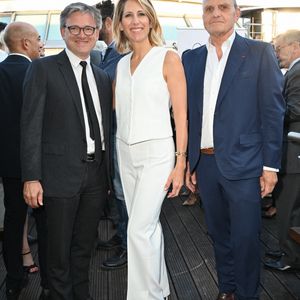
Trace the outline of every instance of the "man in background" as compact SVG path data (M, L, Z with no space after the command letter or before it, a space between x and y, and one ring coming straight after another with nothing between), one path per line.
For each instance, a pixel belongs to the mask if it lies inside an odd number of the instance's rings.
M117 233L109 240L105 242L101 241L98 242L97 248L108 250L113 248L117 248L116 254L112 257L103 262L101 267L108 270L120 268L127 265L127 232L128 216L120 176L115 143L116 141L116 125L115 115L113 115L113 131L112 142L113 152L113 165L114 169L112 181L113 181L113 194L108 201L114 201L117 206L119 214L119 219L117 225ZM112 22L114 11L114 4L109 0L96 4L97 9L99 9L102 17L103 25L99 34L99 39L104 41L108 46L102 54L100 68L107 72L112 81L115 79L115 73L118 61L124 56L118 53L115 48L115 44L113 40Z
M27 280L27 273L23 272L22 247L23 230L27 211L27 206L23 197L23 184L21 180L20 151L20 117L23 96L22 87L26 72L32 60L39 59L39 49L42 44L39 33L32 25L22 22L15 22L9 24L5 30L4 39L9 50L10 54L0 65L0 139L2 142L0 149L0 175L3 179L5 212L4 223L3 252L4 261L7 272L6 281L6 295L8 300L18 299L19 295ZM36 219L39 243L39 257L41 273L41 284L43 289L40 299L46 299L47 295L46 258L46 241L45 218L43 209L37 209L36 212L41 217Z
M280 271L286 271L292 269L300 269L300 245L290 238L289 233L289 227L300 226L300 144L294 141L288 140L288 132L300 132L300 30L290 30L276 37L274 44L280 67L286 69L283 95L286 102L286 110L284 124L282 166L279 173L278 182L273 193L276 203L277 211L278 233L280 251L269 251L265 254L274 258L265 262L266 267Z

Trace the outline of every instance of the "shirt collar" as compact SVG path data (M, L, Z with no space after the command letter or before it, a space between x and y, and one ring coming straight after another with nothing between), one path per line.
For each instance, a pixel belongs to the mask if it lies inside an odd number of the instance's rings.
M77 56L67 48L65 50L68 57L72 66L74 67L78 67L81 61L86 61L89 66L90 64L90 55L87 59L83 60Z
M300 57L299 57L293 61L290 65L288 69L288 72L299 60L300 62Z
M227 40L223 42L222 47L223 54L227 49L231 48L232 45L236 36L236 32L234 30L233 33L229 36ZM209 52L214 51L212 50L216 48L215 47L211 42L211 40L209 36L206 46L207 48L208 53Z
M16 55L21 56L27 59L31 62L33 61L26 55L21 53L9 53L9 57L11 55Z

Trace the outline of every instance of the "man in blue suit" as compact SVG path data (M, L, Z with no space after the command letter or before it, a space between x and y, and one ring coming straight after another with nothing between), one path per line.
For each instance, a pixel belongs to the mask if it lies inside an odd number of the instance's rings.
M127 266L127 235L128 215L124 197L117 158L116 143L116 118L114 112L113 117L112 143L113 163L113 170L114 170L112 179L113 187L113 195L109 200L109 205L111 210L116 205L118 211L119 217L117 225L117 232L109 241L99 241L97 247L99 249L109 250L113 248L117 248L115 255L105 260L101 266L103 269L110 270L121 268ZM114 4L109 0L105 0L95 6L100 10L102 18L103 24L99 34L99 39L104 41L108 45L102 58L99 67L109 75L111 81L115 81L115 75L118 62L124 55L117 52L113 38L113 25Z
M235 0L204 0L203 5L203 17L204 25L210 36L208 43L202 47L186 52L183 56L183 60L187 81L189 108L189 169L187 173L187 185L193 190L197 180L205 211L207 227L214 246L219 288L218 300L231 300L258 299L258 292L260 272L260 257L259 236L261 224L260 199L272 191L277 181L277 172L280 166L281 147L284 110L284 101L281 93L283 78L278 66L273 49L268 44L243 38L235 33L234 26L240 15L240 11Z

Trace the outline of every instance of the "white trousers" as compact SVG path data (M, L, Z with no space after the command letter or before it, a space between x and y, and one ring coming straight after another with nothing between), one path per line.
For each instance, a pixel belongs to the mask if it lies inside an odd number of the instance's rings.
M162 229L159 219L162 203L166 195L164 186L174 166L175 155L173 137L164 139L154 140L128 145L117 138L117 150L120 173L129 218L128 227L128 281L127 300L161 300L170 294L169 286L164 256L164 243Z

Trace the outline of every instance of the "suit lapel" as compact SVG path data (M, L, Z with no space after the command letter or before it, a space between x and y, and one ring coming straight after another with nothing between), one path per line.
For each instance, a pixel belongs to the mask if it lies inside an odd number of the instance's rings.
M108 117L106 112L108 111L107 109L107 105L103 98L104 98L104 89L102 89L102 80L100 75L99 72L96 71L92 65L92 67L93 72L96 82L97 88L100 104L101 110L102 122L104 133L104 141L108 141L107 137L108 138L106 130L107 128L106 124L108 124Z
M58 54L58 60L59 68L64 78L67 87L74 103L79 116L80 121L83 128L85 130L84 118L83 113L81 99L79 90L73 70L70 62L64 50L62 52Z
M194 85L190 89L195 92L193 99L197 100L197 106L200 113L202 113L203 107L203 102L204 82L204 78L205 70L207 55L207 50L205 46L199 48L197 53L195 53L197 58L193 60L191 65L192 67L191 77L191 81ZM198 80L194 79L198 78Z
M245 60L247 57L248 48L243 39L237 33L230 51L224 72L222 79L220 88L217 101L216 107L218 107L224 97L232 82L234 77L238 71L241 65Z
M299 64L300 64L300 60L296 62L292 67L292 68L287 71L286 72L284 75L284 82L283 93L285 97L285 92L290 76L293 72L294 67Z

